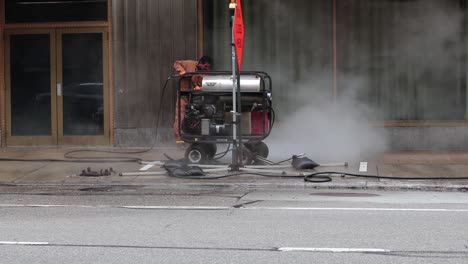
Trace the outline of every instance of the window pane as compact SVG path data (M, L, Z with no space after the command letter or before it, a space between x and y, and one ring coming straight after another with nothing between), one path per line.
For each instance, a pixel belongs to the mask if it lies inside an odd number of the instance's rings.
M79 21L107 21L107 0L59 0L55 1L45 0L6 0L6 23L21 23L44 22L56 22Z
M63 123L64 135L103 135L104 126L103 113L104 115L103 100L103 62L102 33L68 33L62 35L63 95Z
M48 34L38 34L36 35L12 35L10 43L11 87L11 108L12 136L51 135L51 96L50 91L51 87L50 72L50 38Z

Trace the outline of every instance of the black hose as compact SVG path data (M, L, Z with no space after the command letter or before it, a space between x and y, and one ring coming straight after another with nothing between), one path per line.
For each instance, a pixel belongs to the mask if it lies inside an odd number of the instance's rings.
M318 177L322 177L323 178L327 177L331 179L329 176L322 176L325 175L335 175L348 176L364 178L382 179L403 180L468 180L468 176L456 177L404 177L388 176L366 175L362 174L358 174L339 172L316 172L318 173L313 173L305 176L303 181L310 182L314 182L313 179Z
M216 176L177 176L169 175L171 176L180 178L195 179L205 180L226 178L228 177L244 175L254 175L266 177L283 178L303 178L303 180L307 182L318 183L332 182L330 175L350 176L355 177L370 178L383 179L406 180L468 180L468 176L458 177L399 177L387 176L367 175L357 174L338 172L318 172L309 174L305 176L295 175L290 175L286 174L278 175L262 173L244 172L234 172Z
M225 152L215 154L215 156L214 160L218 160L224 157L224 155L225 157L227 153L233 149L230 148L231 144L228 144L228 146L226 150L227 151L223 151ZM218 155L222 155L218 157L217 157Z

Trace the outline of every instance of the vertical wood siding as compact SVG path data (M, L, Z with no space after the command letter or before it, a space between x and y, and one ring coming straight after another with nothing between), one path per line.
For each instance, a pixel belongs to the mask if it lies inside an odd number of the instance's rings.
M464 11L466 0L461 0L348 0L337 1L338 25L338 39L339 93L347 95L352 94L362 102L380 111L375 118L382 120L461 120L465 118L466 92L466 83L465 79L466 63L465 16ZM353 87L349 80L359 80L359 85Z
M6 126L6 108L5 104L6 100L5 91L5 83L6 81L4 73L5 73L4 56L4 18L4 0L0 0L0 32L1 36L0 41L0 146L4 146L4 144L6 137L6 132L5 134Z
M465 120L468 110L466 86L467 22L467 0L336 0L338 86L336 95L354 99L371 107L376 120L426 121ZM271 73L274 85L274 103L280 118L306 104L322 104L333 95L333 0L243 0L246 37L242 70L257 70ZM160 103L163 83L172 72L171 66L175 59L196 59L197 23L197 0L113 0L114 54L115 127L123 129L156 128L157 114ZM231 39L227 1L203 0L203 19L204 23L203 46L204 54L212 56L216 70L229 70L231 63ZM174 108L174 85L170 85L162 101L162 126L171 128Z
M196 29L197 16L196 1L178 0L113 0L113 46L114 56L115 128L120 129L143 128L155 128L158 117L158 110L161 109L161 115L160 126L171 127L172 123L174 110L175 82L169 84L162 99L162 91L165 80L172 74L172 64L177 59L196 59Z
M466 68L466 24L467 0L336 0L337 44L337 95L359 104L365 104L372 109L372 120L400 120L404 121L419 120L463 120L467 117ZM243 4L246 27L246 39L244 55L244 69L265 71L273 75L275 105L278 101L283 114L305 104L315 104L333 93L332 83L333 39L333 0L297 0L293 1L271 0L244 0ZM229 68L230 58L229 45L230 37L227 8L222 1L205 0L205 53L211 53L219 67Z

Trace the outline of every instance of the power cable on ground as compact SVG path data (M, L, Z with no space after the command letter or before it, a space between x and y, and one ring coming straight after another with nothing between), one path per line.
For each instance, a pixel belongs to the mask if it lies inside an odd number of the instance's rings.
M348 176L353 177L368 178L381 179L404 180L468 180L468 176L454 177L406 177L384 176L371 175L357 174L341 172L330 171L328 172L318 172L312 173L305 175L296 175L284 173L280 175L269 174L265 173L242 172L228 173L223 175L209 176L185 176L169 175L177 178L194 179L207 180L214 179L218 179L236 176L247 175L253 175L266 177L281 178L303 178L303 180L307 182L318 183L323 183L333 181L331 175Z
M314 182L313 179L319 177L329 177L331 181L331 177L327 176L323 176L326 175L334 175L347 176L363 178L383 179L400 180L468 180L468 176L454 177L413 177L391 176L381 176L375 175L355 174L351 173L339 172L329 171L331 172L318 172L314 173L304 176L304 181L309 182Z

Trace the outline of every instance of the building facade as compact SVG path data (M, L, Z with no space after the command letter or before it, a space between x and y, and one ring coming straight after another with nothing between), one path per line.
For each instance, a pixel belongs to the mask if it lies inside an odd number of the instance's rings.
M171 141L176 82L170 80L164 90L166 79L173 74L172 63L179 59L195 59L202 55L210 55L215 60L215 69L228 70L230 66L230 30L227 0L63 0L59 1L23 0L1 0L0 29L3 37L0 43L0 92L1 146L98 145L128 147L147 147L159 142ZM351 112L368 120L365 125L375 128L387 138L392 150L464 150L468 149L467 58L467 0L301 0L293 1L243 0L246 38L242 69L266 71L272 76L274 87L274 102L280 123L301 108L319 111L325 103L344 102L343 119Z

